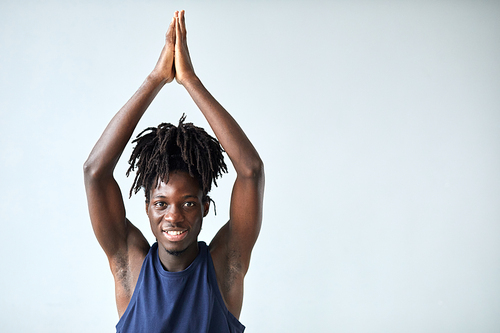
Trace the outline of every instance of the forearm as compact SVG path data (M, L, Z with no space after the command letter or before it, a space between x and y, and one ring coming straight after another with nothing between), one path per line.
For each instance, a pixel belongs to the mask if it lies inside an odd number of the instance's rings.
M203 85L198 77L194 76L182 84L186 89L209 123L216 136L229 157L239 176L248 176L253 177L258 176L262 173L263 165L258 153L242 129L234 119L218 102Z
M123 151L140 119L155 97L165 83L161 79L154 75L149 75L141 86L122 108L117 112L108 125L92 150L84 166L85 174L87 176L99 177L105 175L111 175L115 167L117 162Z

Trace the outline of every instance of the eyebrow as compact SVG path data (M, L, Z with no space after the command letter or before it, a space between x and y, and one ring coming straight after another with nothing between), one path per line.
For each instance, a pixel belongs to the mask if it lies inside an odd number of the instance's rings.
M198 199L198 196L190 194L188 194L181 197L184 199L190 198L194 198ZM160 195L156 195L152 198L154 199L161 198L167 198L166 196L159 194Z
M190 198L194 198L198 199L198 196L189 194L187 196L186 194L183 198L185 199Z

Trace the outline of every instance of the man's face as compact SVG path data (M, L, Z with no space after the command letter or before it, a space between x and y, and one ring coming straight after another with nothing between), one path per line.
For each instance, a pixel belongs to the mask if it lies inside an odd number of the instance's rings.
M160 182L159 186L155 187L151 190L149 203L145 204L152 230L158 242L160 250L162 246L170 254L181 253L190 247L197 246L197 238L201 228L203 218L208 212L209 202L202 203L203 193L197 180L184 171L175 171L170 174L168 183Z

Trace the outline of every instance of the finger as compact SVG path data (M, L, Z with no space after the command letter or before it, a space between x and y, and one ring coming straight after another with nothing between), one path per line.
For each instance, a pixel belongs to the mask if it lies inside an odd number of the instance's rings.
M173 17L170 27L171 31L172 29L172 33L171 36L172 34L171 41L174 46L176 41L177 36L175 26L175 20Z
M177 15L175 18L175 22L176 38L177 36L176 41L180 39L182 35L181 33L181 29L180 25L179 18Z
M184 34L182 35L186 35L185 18L185 11L183 10L181 10L180 15L180 20L181 32Z
M176 34L175 27L175 18L173 17L169 25L167 30L166 37L167 41L171 42L175 42L175 32Z
M177 21L179 12L177 11L174 12L173 20L174 30L176 27Z
M181 28L179 22L179 17L176 17L175 20L175 32L177 36L178 36L180 37L176 39L178 40L182 35L181 34Z

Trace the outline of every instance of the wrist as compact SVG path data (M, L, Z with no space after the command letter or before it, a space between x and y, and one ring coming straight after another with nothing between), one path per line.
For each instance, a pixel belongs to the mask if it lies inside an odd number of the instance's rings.
M154 71L153 71L147 76L146 80L152 84L162 86L169 82L168 81L167 79L163 77L159 74Z
M187 88L201 84L201 80L193 73L193 74L186 77L182 79L183 80L179 83L182 85L186 88Z

